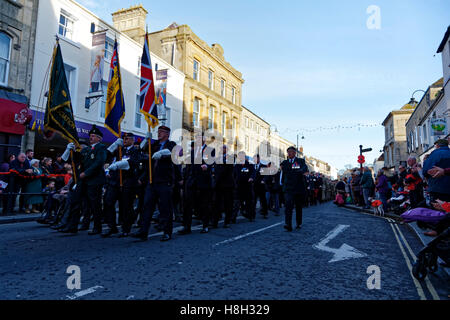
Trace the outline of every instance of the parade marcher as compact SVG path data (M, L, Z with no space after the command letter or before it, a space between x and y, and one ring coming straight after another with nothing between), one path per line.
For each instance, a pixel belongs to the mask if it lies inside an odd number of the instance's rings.
M210 201L213 194L212 191L212 165L207 164L205 160L208 154L214 157L212 150L206 146L205 139L199 134L195 137L196 141L191 143L191 148L187 161L183 179L185 186L184 192L185 206L183 214L183 229L178 232L181 235L187 234L191 233L192 218L195 208L198 208L198 211L203 223L203 228L201 233L209 233L209 225L211 216L210 211Z
M280 205L279 202L279 193L281 189L280 180L280 175L281 171L279 169L275 174L271 175L265 175L263 179L264 179L264 183L266 190L266 198L267 204L269 209L275 211L275 216L279 216ZM272 163L269 161L268 166L269 170L272 166Z
M227 151L227 146L223 144L223 156L222 163L215 163L213 167L215 184L216 204L214 208L213 227L218 227L218 223L222 216L222 212L225 212L225 218L223 227L227 228L231 222L232 218L233 204L234 199L233 198L234 184L233 173L234 165L233 167L234 158L227 159L228 156Z
M238 155L236 163L234 167L234 175L235 183L240 202L240 209L245 211L242 215L247 218L252 222L255 219L256 213L254 209L254 196L253 183L255 179L256 174L254 166L250 164L246 158L246 155L244 151L240 151Z
M141 157L139 152L134 146L134 140L135 138L133 133L125 133L122 139L118 139L107 149L109 154L108 158L115 157L116 161L111 164L107 169L107 185L104 200L104 214L110 229L108 232L102 234L102 237L108 237L113 234L118 233L116 218L116 212L115 207L116 201L119 201L119 209L122 220L122 232L118 237L128 237L135 218L134 211L134 201L136 197L138 174L138 165ZM118 155L117 148L123 146L122 160L118 160ZM122 186L120 186L120 174L122 174Z
M265 194L266 190L264 183L264 177L261 173L267 166L260 162L260 156L258 153L255 157L255 162L254 166L255 170L254 189L254 201L252 210L256 212L256 205L259 198L259 200L261 209L260 210L261 215L266 219L268 214L268 208Z
M159 224L164 233L160 241L167 241L172 238L173 226L173 217L172 196L174 185L182 179L177 171L177 166L172 162L171 153L172 149L176 146L175 142L169 140L170 134L170 128L161 125L158 129L158 140L154 141L149 147L147 144L146 148L150 147L152 156L151 163L152 181L150 181L148 167L149 163L147 155L147 161L144 161L147 167L146 172L139 179L141 183L147 185L144 200L144 209L142 215L142 225L139 231L130 235L142 241L148 240L148 235L151 224L151 220L157 204L160 213L159 220ZM144 143L143 148L145 153L145 147L146 143ZM149 133L146 137L152 138Z
M74 160L81 165L76 172L80 175L77 177L76 194L79 197L80 201L73 200L73 204L71 220L67 227L66 232L76 233L78 229L78 225L80 220L81 211L84 211L84 217L83 221L84 227L79 230L84 230L90 222L91 215L94 221L93 229L87 234L92 235L101 234L102 230L102 213L101 206L102 188L106 180L105 176L104 167L107 156L107 151L105 145L101 143L103 136L102 132L94 125L89 133L89 142L90 146L84 148L79 152L74 153L77 160ZM69 143L67 149L75 149L74 143ZM83 207L83 199L85 202Z
M302 225L302 209L305 198L306 190L304 173L308 172L308 168L304 159L296 157L296 147L290 147L287 149L288 155L288 159L283 161L281 164L281 171L282 169L281 177L282 185L286 203L285 212L285 223L284 228L288 231L292 231L292 214L295 205L296 213L296 228L299 229Z

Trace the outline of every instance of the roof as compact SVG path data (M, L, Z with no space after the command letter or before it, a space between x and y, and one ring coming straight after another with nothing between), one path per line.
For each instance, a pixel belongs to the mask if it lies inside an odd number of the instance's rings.
M444 48L446 43L450 36L450 27L449 25L442 41L439 46L438 51L437 49L437 53L441 53L442 52Z

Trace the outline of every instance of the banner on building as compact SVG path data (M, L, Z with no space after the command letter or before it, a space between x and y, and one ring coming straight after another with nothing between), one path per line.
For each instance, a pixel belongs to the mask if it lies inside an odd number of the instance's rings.
M90 77L90 84L89 93L98 92L102 91L102 84L104 64L105 48L106 36L106 32L99 33L93 34L92 41L91 62Z
M431 123L432 133L433 136L446 136L447 134L447 126L446 119L444 118L434 118L436 119L431 119Z
M156 73L155 91L156 91L157 104L161 105L166 106L166 99L167 81L168 77L167 73L167 69L163 70L157 70Z

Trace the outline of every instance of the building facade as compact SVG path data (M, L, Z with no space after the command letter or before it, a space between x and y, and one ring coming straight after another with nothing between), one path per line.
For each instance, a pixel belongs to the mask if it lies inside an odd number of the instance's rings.
M238 129L241 125L242 104L242 85L244 81L240 72L234 68L225 60L223 48L218 44L209 45L198 37L187 25L178 26L174 23L166 29L149 34L150 44L150 49L168 63L185 74L183 105L183 115L182 128L189 131L214 129L222 135L226 144L232 145L237 149L239 134Z
M420 102L418 103L410 117L406 123L407 149L409 155L419 157L433 144L430 140L432 135L431 122L426 120L429 112L441 98L441 94L443 82L443 77L428 87Z
M247 155L252 157L257 154L260 154L261 158L265 161L270 157L270 124L250 110L246 107L242 107L241 123L240 130L240 146L239 150L245 151Z
M398 168L401 163L406 164L408 156L406 137L406 123L413 112L416 105L405 104L400 110L395 110L389 113L382 124L385 128L384 160L385 166L389 169L393 169L398 170Z
M139 111L140 79L140 61L143 50L142 45L99 18L75 1L69 0L40 1L36 34L36 45L30 105L38 125L42 122L46 101L43 88L48 87L48 68L55 42L55 34L58 35L64 62L79 138L87 138L90 127L94 124L98 126L103 133L105 143L110 143L116 139L104 126L107 87L109 75L109 67L114 45L114 39L117 39L122 81L122 86L125 104L125 117L121 124L122 132L132 132L139 137L144 137L148 127L143 116ZM161 122L172 127L181 127L184 74L180 72L155 55L151 53L152 69L167 69L167 109L159 105L160 114L166 114ZM57 137L47 142L39 133L34 140L35 152L53 156L65 146L65 141ZM96 58L94 48L97 36L102 37L100 42L101 56L103 61L100 81L97 91L91 92L92 61Z
M23 151L27 145L26 124L30 119L29 103L31 92L31 85L37 16L39 1L35 0L0 0L0 161L3 161L8 154L12 153L16 154L21 150Z

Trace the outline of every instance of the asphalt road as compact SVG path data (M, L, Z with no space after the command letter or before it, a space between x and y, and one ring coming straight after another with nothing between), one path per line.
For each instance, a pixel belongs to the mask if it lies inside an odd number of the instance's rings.
M104 299L137 300L141 299L162 300L180 299L185 300L255 300L346 299L383 300L388 299L417 300L448 299L450 283L447 275L440 270L422 282L414 281L408 267L413 261L412 254L417 254L422 246L416 235L405 225L392 224L385 219L337 207L330 203L304 209L303 227L290 233L283 229L284 218L271 213L266 221L258 215L255 223L243 218L229 229L213 229L207 234L200 234L200 229L194 230L193 234L182 236L175 233L172 241L160 242L155 229L148 242L138 243L132 238L112 238L104 239L98 236L89 236L85 230L74 236L59 233L34 222L0 225L0 299L18 299L87 300ZM68 290L67 281L71 274L66 273L68 266L79 266L81 285L80 289ZM350 252L355 256L344 260L332 261L335 256L345 257ZM379 288L368 289L368 278L372 276L370 283L379 284Z

